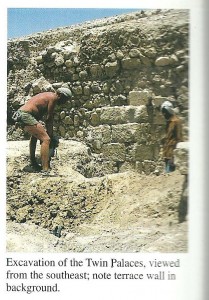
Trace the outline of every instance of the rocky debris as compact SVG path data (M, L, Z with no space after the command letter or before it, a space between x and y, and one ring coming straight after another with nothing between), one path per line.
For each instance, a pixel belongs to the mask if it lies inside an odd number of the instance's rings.
M188 211L189 193L188 180L189 182L189 142L182 142L178 143L176 148L174 151L174 156L176 167L183 176L184 174L184 181L183 185L182 192L181 200L179 204L180 210L179 221L182 222L184 221Z
M180 142L182 143L178 143L176 149L174 150L175 162L176 166L179 170L181 174L186 175L190 174L189 173L189 142Z
M47 229L40 228L38 225L23 223L7 222L7 234L6 239L7 251L12 252L48 252L53 253L63 251L63 247L59 247L58 242L58 238L52 234L51 235Z
M149 10L100 20L36 34L20 39L8 41L8 140L16 140L18 135L13 131L11 117L12 113L31 96L43 91L54 91L61 86L70 88L73 94L72 101L62 108L56 108L54 130L58 136L68 140L72 138L87 144L94 153L106 157L107 164L112 167L111 173L132 169L143 174L149 174L162 169L163 162L160 157L160 141L165 129L165 122L160 112L160 106L164 100L171 100L183 122L184 131L184 140L188 140L188 53L189 21L188 10ZM128 137L128 141L121 141L120 136L116 131L121 132L121 124L126 131L132 132L136 131L136 123L142 127L142 132L138 127L137 140L132 133ZM111 155L114 148L118 151L116 155ZM19 138L28 138L22 134Z
M76 166L81 156L87 155L87 147L79 142L62 140L60 144L58 156L54 158L52 163L53 175L46 177L28 167L28 148L25 141L8 142L7 159L7 246L8 251L43 252L47 251L56 252L72 251L81 252L109 252L113 251L120 252L183 252L187 251L187 221L179 223L182 212L180 206L184 181L184 176L177 171L171 174L153 175L148 176L129 171L97 177L88 178L79 173ZM35 236L32 241L31 234ZM160 241L164 241L163 246ZM27 244L29 239L31 243Z
M48 232L49 231L36 225L23 223L7 222L7 251L12 252L48 252L52 253L71 252L99 253L115 252L132 253L136 252L147 253L182 253L187 252L188 248L187 241L187 234L188 230L187 226L187 222L180 224L172 224L164 226L144 228L145 227L131 227L124 229L115 228L111 229L98 228L93 231L91 226L83 226L78 228L77 232L68 232L65 237L62 236L59 238Z

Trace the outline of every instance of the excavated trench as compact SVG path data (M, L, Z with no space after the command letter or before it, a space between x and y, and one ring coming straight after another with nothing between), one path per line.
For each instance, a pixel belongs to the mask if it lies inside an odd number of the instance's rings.
M185 210L185 201L183 197L184 177L177 170L171 174L145 175L129 171L121 173L108 174L108 165L104 163L101 157L92 155L87 146L79 142L62 140L59 147L57 156L52 159L52 168L53 174L47 177L35 172L29 166L28 151L28 141L8 141L7 158L7 251L42 252L47 251L103 252L187 252L187 224Z

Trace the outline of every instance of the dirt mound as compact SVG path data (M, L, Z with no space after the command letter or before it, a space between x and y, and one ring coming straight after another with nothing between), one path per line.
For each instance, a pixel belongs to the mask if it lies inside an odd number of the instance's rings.
M29 168L28 147L28 141L22 141L8 142L7 157L7 251L36 252L61 252L65 251L84 252L187 252L187 221L181 222L183 213L185 218L184 204L182 207L182 196L184 180L184 176L177 171L170 174L152 175L147 176L133 172L128 172L104 175L108 168L99 156L92 155L87 147L81 142L61 140L58 152L58 156L53 158L52 165L53 174L47 178Z

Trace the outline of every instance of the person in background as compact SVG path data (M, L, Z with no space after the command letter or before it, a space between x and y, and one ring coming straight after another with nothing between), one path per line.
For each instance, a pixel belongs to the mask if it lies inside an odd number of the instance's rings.
M29 133L31 135L29 149L30 147L30 160L31 164L34 169L39 171L48 172L50 168L50 164L49 151L50 143L53 139L53 125L54 109L56 105L61 105L66 103L72 96L70 89L66 88L60 88L55 92L43 92L36 95L31 98L13 114L13 120L19 123L25 132ZM35 154L37 139L39 139L41 144L41 166L36 162ZM47 128L45 128L40 121L42 120L43 116L46 116L45 123Z
M165 169L167 173L171 172L175 170L174 157L173 151L176 147L177 143L183 141L182 138L182 123L180 119L176 116L172 103L169 101L165 101L161 106L161 111L166 120L166 132L165 136L162 140L163 146L163 155L165 163Z

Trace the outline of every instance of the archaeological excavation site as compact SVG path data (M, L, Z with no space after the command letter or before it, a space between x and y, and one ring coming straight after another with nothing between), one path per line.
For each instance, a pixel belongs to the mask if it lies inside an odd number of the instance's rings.
M8 63L7 84L7 188L6 192L7 252L151 252L169 253L188 252L188 242L189 200L188 196L189 118L189 10L145 10L41 32L16 39L9 39L7 46ZM12 119L13 113L35 94L48 91L56 92L59 87L68 87L72 92L72 100L63 106L56 107L54 118L54 133L59 139L59 145L51 163L53 175L45 177L30 166L29 149L30 136L21 129L16 127ZM183 141L177 144L175 151L175 171L166 174L162 152L162 139L165 134L166 122L160 108L163 102L168 100L173 104L176 114L182 120L183 134ZM40 145L38 142L36 152L37 160L40 160Z

